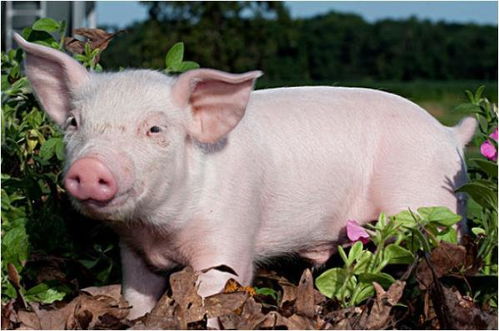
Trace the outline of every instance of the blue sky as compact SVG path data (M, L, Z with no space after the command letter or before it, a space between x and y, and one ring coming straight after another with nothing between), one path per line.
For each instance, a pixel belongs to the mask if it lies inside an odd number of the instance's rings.
M359 14L365 19L370 22L385 18L407 18L411 16L435 21L442 20L449 22L460 22L465 23L470 22L480 24L497 24L497 1L492 1L285 1L293 17L306 17L332 10ZM97 1L97 14L98 24L117 25L122 28L134 21L140 21L147 18L146 6L140 5L138 1Z

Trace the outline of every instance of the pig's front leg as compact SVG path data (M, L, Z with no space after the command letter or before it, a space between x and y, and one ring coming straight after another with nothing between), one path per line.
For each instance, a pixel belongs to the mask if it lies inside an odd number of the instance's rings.
M244 246L241 241L234 241L234 239L240 239L232 237L220 238L217 244L212 246L206 245L204 249L196 255L191 264L194 270L199 271L222 265L228 266L236 272L237 276L229 272L225 272L215 269L211 269L201 274L198 279L198 294L204 298L222 291L227 281L232 277L244 286L250 285L253 277L253 257L251 253L253 248ZM221 329L218 318L208 318L207 325L207 329Z
M203 242L203 249L198 250L190 262L194 270L198 271L209 270L201 274L198 279L199 285L198 292L203 298L220 292L224 287L228 279L233 278L243 285L250 285L253 277L253 244L250 240L246 240L244 232L239 232L238 235L231 235L227 234L223 237L218 236L217 240L208 240L212 243ZM210 269L222 265L228 266L237 273L237 277L230 272L226 272L215 269ZM244 241L250 241L245 244Z
M144 260L132 250L128 246L126 243L120 242L122 269L122 292L125 298L132 307L128 318L133 319L137 318L151 311L166 288L167 282L166 278L151 271L144 262Z

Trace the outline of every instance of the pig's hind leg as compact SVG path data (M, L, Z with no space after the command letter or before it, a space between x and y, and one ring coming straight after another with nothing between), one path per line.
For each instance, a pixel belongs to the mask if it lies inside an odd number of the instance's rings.
M402 211L410 209L414 211L421 207L432 207L441 206L449 208L453 212L461 215L462 221L458 224L458 228L460 235L466 232L466 195L462 193L455 193L455 190L466 182L466 170L463 162L458 168L454 166L454 169L447 169L444 171L437 172L438 164L433 164L434 168L428 167L427 171L420 171L415 174L406 173L401 176L391 176L391 181L387 180L381 185L377 185L377 190L372 192L376 199L379 208L379 212L383 212L388 215L394 215ZM398 181L393 181L393 177L401 179Z

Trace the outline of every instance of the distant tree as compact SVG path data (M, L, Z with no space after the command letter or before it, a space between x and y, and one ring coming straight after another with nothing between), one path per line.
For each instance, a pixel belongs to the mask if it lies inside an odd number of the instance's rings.
M304 19L292 19L284 2L206 1L181 1L175 2L145 1L141 3L148 8L149 17L146 21L127 27L128 33L118 36L106 51L103 61L106 67L121 67L137 66L158 69L164 68L164 54L177 41L185 42L186 57L208 67L235 72L257 69L263 70L265 74L259 81L277 81L284 85L288 82L307 81L361 80L365 79L388 80L403 80L426 79L440 80L453 79L497 80L497 27L489 25L461 24L428 21L412 18L401 20L388 19L369 23L357 15L332 12Z

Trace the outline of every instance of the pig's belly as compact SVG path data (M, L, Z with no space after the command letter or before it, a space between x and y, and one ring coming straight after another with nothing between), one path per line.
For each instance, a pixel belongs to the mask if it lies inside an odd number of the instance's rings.
M255 252L258 259L285 254L295 253L314 260L319 264L323 263L334 251L338 241L343 241L345 236L344 227L349 219L356 220L362 223L375 219L377 215L377 211L370 197L368 181L368 172L358 164L341 163L332 161L312 163L308 162L296 162L291 170L287 173L279 172L266 177L266 189L261 198L261 227L256 239Z

